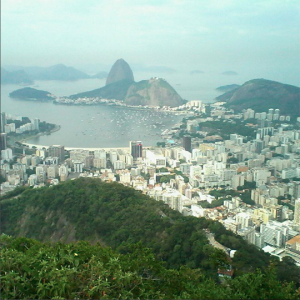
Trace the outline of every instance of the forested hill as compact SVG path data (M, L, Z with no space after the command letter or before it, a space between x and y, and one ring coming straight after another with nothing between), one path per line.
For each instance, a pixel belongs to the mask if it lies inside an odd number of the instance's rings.
M280 113L284 115L290 115L297 118L300 114L300 89L299 87L264 79L254 79L244 83L244 84L237 88L215 98L218 101L225 101L227 106L236 110L239 111L243 109L252 108L258 112L267 111L269 108L280 109Z
M32 88L28 87L24 87L26 88L19 89L12 92L8 95L12 98L15 98L31 100L52 100L52 102L55 98L55 96L51 94L51 93L47 91L39 90Z
M203 229L208 229L215 234L215 238L226 246L237 251L232 261L236 276L249 272L253 272L258 268L265 270L271 262L278 266L277 271L278 278L296 282L300 285L299 271L292 261L286 259L280 264L276 258L271 258L261 250L252 245L248 245L242 238L226 230L220 223L202 218L184 217L178 212L171 209L166 205L140 193L140 192L117 183L103 183L99 179L87 178L68 181L52 187L45 187L37 189L27 188L20 189L2 197L1 206L1 226L2 232L16 237L20 236L32 238L47 242L70 242L85 240L93 243L98 242L105 246L109 246L122 253L126 253L131 245L141 241L144 246L151 248L157 259L166 262L167 267L178 269L183 265L193 268L201 268L206 275L215 278L218 266L226 262L226 255L220 250L215 249L210 245ZM289 268L289 273L285 272L285 268Z

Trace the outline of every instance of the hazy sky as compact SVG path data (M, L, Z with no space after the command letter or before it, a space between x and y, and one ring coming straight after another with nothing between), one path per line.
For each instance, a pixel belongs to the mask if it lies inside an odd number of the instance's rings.
M45 0L1 0L1 65L48 66L61 63L83 69L94 64L108 68L119 58L123 58L136 69L154 66L163 66L177 70L199 70L204 72L218 72L233 71L239 74L249 72L252 76L281 80L286 83L300 85L300 0L293 0L177 0Z

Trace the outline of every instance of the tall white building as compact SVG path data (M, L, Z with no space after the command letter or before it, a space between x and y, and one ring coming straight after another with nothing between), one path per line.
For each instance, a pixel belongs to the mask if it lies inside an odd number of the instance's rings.
M50 165L47 169L47 177L50 179L56 178L58 175L58 166L56 165Z
M39 124L40 120L36 118L33 120L32 119L33 126L34 124L34 130L39 130Z
M61 165L58 170L58 175L59 173L60 179L61 181L65 181L67 179L68 175L69 172L68 167L67 165Z
M46 181L46 177L47 167L46 165L39 165L36 167L36 171L37 181L39 183L44 183Z
M83 169L83 163L80 161L74 161L73 164L75 174L77 172L82 173Z
M249 214L243 212L236 214L236 221L240 226L238 227L242 228L240 229L252 226L253 224L251 217Z
M133 156L129 154L126 154L125 159L126 165L128 166L132 166L133 164Z
M13 159L13 156L12 149L8 148L4 149L6 150L1 150L1 160L6 160L8 161Z
M294 220L294 223L298 225L300 225L300 198L298 198L295 202Z
M264 242L268 245L274 246L277 247L284 247L286 242L288 239L289 228L285 226L282 226L282 224L278 222L274 221L270 221L266 224L261 224L260 231L264 238Z
M109 153L111 163L114 164L118 159L118 155L117 151L113 150Z
M115 170L118 170L125 169L125 162L121 160L118 160L114 162L113 165Z
M99 159L103 158L106 159L106 151L102 149L103 150L95 150L94 153L94 158L101 158Z

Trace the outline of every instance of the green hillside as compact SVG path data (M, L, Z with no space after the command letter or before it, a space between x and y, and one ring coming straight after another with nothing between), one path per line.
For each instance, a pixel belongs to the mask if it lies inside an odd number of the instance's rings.
M101 88L90 91L80 93L76 94L70 96L71 99L74 99L86 97L101 97L107 99L125 100L124 99L127 93L127 91L129 87L132 83L132 81L128 80L123 80L121 81L114 82L105 86Z
M300 87L289 85L265 79L254 79L244 83L243 85L233 90L216 97L216 101L225 101L227 107L240 111L243 109L251 108L259 112L267 111L269 108L280 109L281 114L286 115L290 115L297 118L300 114Z
M67 243L83 240L93 243L99 242L102 246L108 246L121 253L127 253L133 244L141 242L143 246L151 249L158 260L165 262L168 268L180 269L182 265L195 269L200 268L205 275L215 280L217 279L217 268L228 263L224 252L210 245L203 229L208 229L215 234L215 239L230 249L237 250L231 263L237 277L249 272L254 272L258 268L264 272L271 263L275 266L278 278L282 280L293 281L300 287L300 273L293 261L288 258L281 262L246 242L242 238L227 230L220 223L202 218L184 217L178 212L171 209L166 205L140 193L140 192L117 183L103 183L99 179L85 178L68 181L52 187L18 189L18 193L8 194L1 202L1 229L3 233L18 237L24 237L33 238L45 242L60 242ZM284 271L289 267L289 272Z

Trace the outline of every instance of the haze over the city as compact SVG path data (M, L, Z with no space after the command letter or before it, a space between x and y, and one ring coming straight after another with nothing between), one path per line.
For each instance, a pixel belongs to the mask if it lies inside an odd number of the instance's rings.
M4 67L8 65L31 66L49 66L60 63L91 73L102 71L108 71L116 59L123 57L136 72L156 72L168 74L182 72L191 77L190 72L201 82L201 75L224 76L224 83L237 83L254 78L265 78L299 86L300 82L299 75L300 71L299 56L300 51L299 30L300 26L299 9L299 1L268 0L264 1L233 0L199 1L170 0L166 1L155 0L151 1L125 0L98 1L70 0L31 0L27 1L17 0L3 0L1 4L1 40L2 44L1 63Z

